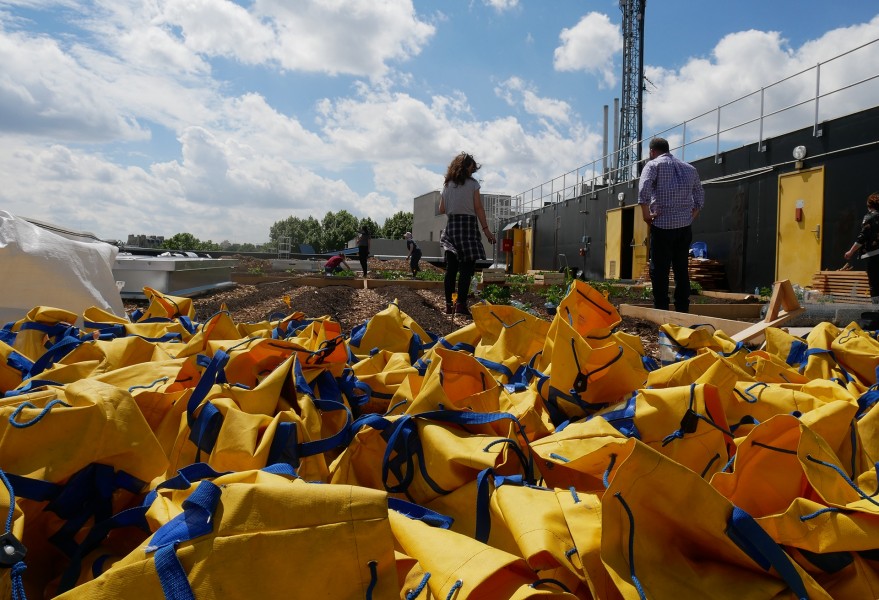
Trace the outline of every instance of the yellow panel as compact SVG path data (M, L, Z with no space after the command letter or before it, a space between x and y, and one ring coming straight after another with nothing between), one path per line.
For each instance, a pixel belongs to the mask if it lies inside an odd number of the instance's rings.
M640 205L633 207L634 215L634 230L632 244L632 255L633 259L632 274L632 279L639 279L648 261L648 248L649 226L642 218Z
M823 237L824 175L824 167L783 174L779 177L776 265L776 280L787 279L794 283L804 287L810 285L813 274L821 269L820 261Z
M621 209L613 209L606 212L605 251L605 264L604 275L605 279L620 279L621 234L622 224L622 214Z
M513 236L513 264L512 273L517 274L522 274L526 272L525 267L525 232L521 229L516 228L512 230Z
M525 231L525 240L523 272L526 273L533 268L532 258L533 258L533 228L528 228L523 231Z

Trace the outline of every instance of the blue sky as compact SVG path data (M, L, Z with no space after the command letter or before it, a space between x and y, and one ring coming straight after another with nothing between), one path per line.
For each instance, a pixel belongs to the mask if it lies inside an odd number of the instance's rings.
M125 241L129 233L168 235L186 231L205 241L267 242L270 225L291 215L320 218L329 210L343 210L381 222L396 211L411 211L414 197L440 187L446 164L461 150L471 151L484 166L479 173L484 191L514 195L602 156L602 107L620 95L621 13L616 0L148 0L0 0L0 209ZM879 7L874 1L850 0L833 4L810 0L707 2L700 0L648 0L645 19L645 71L650 83L644 109L645 137L879 37ZM879 44L822 72L822 82L876 74ZM875 88L855 92L836 108L848 113L876 104ZM792 83L775 101L815 86L806 80ZM777 123L775 129L804 127L804 123Z

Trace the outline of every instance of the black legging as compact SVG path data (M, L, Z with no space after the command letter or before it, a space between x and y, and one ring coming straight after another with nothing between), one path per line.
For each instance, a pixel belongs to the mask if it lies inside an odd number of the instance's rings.
M457 278L457 302L462 305L466 306L471 282L475 269L475 260L465 261L459 261L457 256L454 252L445 251L446 271L444 281L444 287L446 302L448 304L452 304L452 296L455 289Z
M366 246L359 246L359 261L361 265L362 269L363 276L365 277L367 273L367 264L369 253L369 248Z

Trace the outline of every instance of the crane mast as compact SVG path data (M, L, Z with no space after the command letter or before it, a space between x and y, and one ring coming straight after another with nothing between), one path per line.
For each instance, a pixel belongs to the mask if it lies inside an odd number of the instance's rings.
M642 132L642 105L644 85L643 68L644 28L644 15L646 0L619 0L620 8L622 12L623 58L622 85L619 134L619 150L617 154L616 174L615 179L619 181L631 180L639 175L638 163L642 150L641 140Z

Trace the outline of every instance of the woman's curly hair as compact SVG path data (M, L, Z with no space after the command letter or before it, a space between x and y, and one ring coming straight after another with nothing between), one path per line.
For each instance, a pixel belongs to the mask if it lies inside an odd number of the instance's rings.
M469 177L471 177L481 166L475 160L473 156L463 151L453 159L449 165L445 176L444 185L452 182L458 185L463 185Z
M874 192L868 196L867 201L867 205L868 209L871 209L879 211L879 192Z

